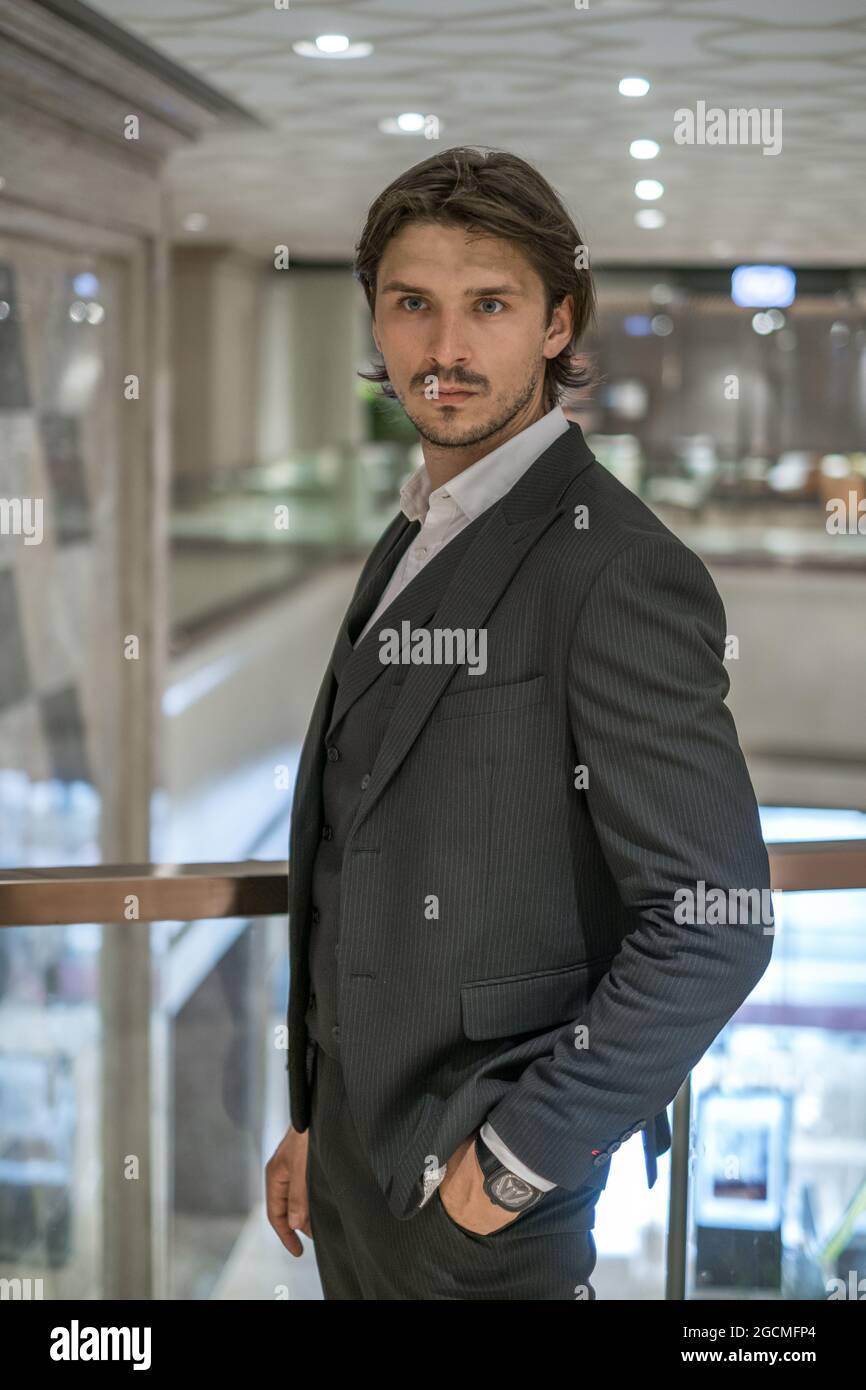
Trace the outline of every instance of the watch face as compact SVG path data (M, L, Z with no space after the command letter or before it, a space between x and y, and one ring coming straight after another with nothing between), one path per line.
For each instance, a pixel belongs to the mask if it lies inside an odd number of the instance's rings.
M490 1187L490 1195L505 1207L512 1210L520 1210L535 1200L537 1190L517 1175L510 1172L505 1171L492 1180Z

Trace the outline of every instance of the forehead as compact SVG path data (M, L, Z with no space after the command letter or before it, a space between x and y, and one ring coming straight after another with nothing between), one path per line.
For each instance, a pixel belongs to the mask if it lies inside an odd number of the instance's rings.
M462 276L477 278L479 272L485 272L485 276L516 281L528 287L537 276L527 256L520 246L511 241L464 227L412 221L404 226L386 245L378 269L378 284L390 278L404 279L423 276L431 283L434 278L453 280Z

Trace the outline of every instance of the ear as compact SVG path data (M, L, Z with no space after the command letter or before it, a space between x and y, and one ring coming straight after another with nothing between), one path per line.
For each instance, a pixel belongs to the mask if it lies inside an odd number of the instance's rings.
M543 349L543 355L547 358L551 359L557 356L570 341L573 333L574 313L573 297L569 294L563 297L562 301L553 308L550 323L546 331Z

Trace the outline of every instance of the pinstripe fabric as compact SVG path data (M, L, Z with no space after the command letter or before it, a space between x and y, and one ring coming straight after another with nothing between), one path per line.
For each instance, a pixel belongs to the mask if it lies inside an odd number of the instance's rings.
M725 611L705 566L637 498L596 462L573 424L503 497L430 562L379 621L457 629L486 627L488 666L482 677L456 666L406 666L373 767L341 846L339 991L342 1064L348 1107L390 1212L400 1219L418 1216L425 1163L442 1163L485 1118L529 1167L570 1191L604 1181L610 1155L629 1133L645 1129L650 1180L656 1155L670 1140L663 1108L768 966L772 939L760 924L685 926L674 920L674 892L680 887L768 888L769 872L754 795L725 698ZM322 780L326 741L338 742L348 711L383 674L375 629L352 651L352 633L410 527L398 516L369 556L317 698L297 777L291 829L289 1067L292 1124L300 1131L309 1125L306 1012L312 873L322 829ZM438 560L454 560L444 591L423 587ZM588 527L574 526L577 506L588 507ZM588 768L588 786L574 787L578 764Z
M597 1297L590 1280L597 1258L593 1233L596 1193L580 1194L559 1189L500 1229L487 1235L467 1230L452 1219L437 1193L412 1221L398 1221L393 1216L371 1170L349 1111L341 1067L320 1049L315 1056L312 1084L312 1112L306 1172L315 1256L326 1300L592 1301Z

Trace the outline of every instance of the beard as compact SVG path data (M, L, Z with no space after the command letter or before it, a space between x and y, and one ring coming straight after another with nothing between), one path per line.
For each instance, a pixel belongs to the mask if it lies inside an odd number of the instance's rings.
M493 417L485 421L462 425L456 415L449 424L444 421L440 425L418 418L403 397L399 397L403 409L423 440L435 446L445 448L458 448L476 444L494 436L507 427L532 399L540 379L540 371L536 370L525 385L515 394L496 406Z

